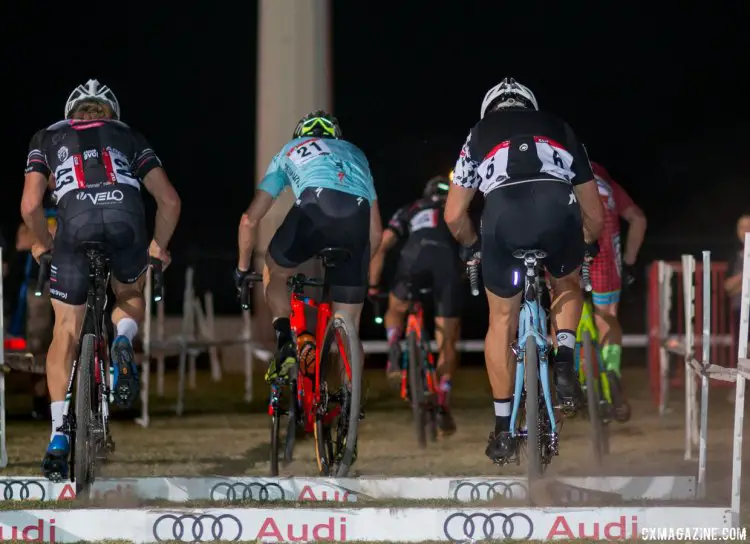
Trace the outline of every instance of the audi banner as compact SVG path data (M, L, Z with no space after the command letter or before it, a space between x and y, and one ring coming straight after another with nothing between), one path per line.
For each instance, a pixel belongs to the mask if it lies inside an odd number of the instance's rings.
M198 508L116 509L12 510L0 515L0 540L63 542L119 540L141 543L163 542L256 541L260 542L367 541L392 542L395 537L404 542L436 541L451 542L476 542L486 540L557 540L586 539L620 541L637 539L645 535L696 529L705 534L707 528L721 535L732 526L729 509L707 507L601 508L494 508L333 508L327 507L317 508Z

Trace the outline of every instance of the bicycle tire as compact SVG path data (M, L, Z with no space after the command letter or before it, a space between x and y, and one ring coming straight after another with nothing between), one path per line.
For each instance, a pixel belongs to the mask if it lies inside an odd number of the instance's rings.
M76 435L73 458L76 489L76 494L85 494L94 480L95 473L94 466L95 446L94 439L91 432L93 423L92 400L95 395L93 375L95 364L95 335L87 332L82 339L76 375L75 408L75 417L76 421L75 430Z
M528 473L529 481L535 480L541 477L543 471L541 453L540 412L539 397L538 352L535 338L531 336L526 340L524 357L526 403L526 410Z
M337 430L344 431L343 444L339 433L336 440L338 448L334 448L330 422L326 423L322 420L328 413L318 413L314 429L316 453L319 468L323 476L345 477L354 461L360 411L363 363L363 356L356 329L351 319L344 314L337 313L328 323L324 336L319 365L321 390L327 394L327 372L329 368L331 348L335 341L338 346L337 337L342 340L339 349L343 348L348 357L351 370L351 380L349 381L340 358L338 367L343 384L342 392L344 401L341 407L341 415L337 419Z
M588 412L591 428L591 434L594 459L598 467L602 465L603 457L605 451L603 423L601 419L599 387L594 372L594 351L592 338L588 331L584 331L583 338L583 364L586 383L586 389Z
M422 364L421 360L422 354L417 338L416 332L412 329L407 336L408 360L408 371L410 395L410 400L416 429L418 446L425 448L427 444L426 429L427 420L424 400L424 377L422 371Z
M271 433L270 456L270 476L278 476L279 472L279 465L278 461L279 453L279 437L280 415L276 409L275 410L271 417L270 431Z
M285 463L290 463L293 459L293 452L296 440L296 429L298 409L297 400L297 380L292 380L289 385L290 397L287 425L284 448L284 459Z
M612 397L615 415L615 420L621 423L627 422L631 416L631 408L624 394L620 380L620 379L614 371L607 371L607 379L609 380L610 388L610 393ZM618 406L622 407L621 411L616 410Z

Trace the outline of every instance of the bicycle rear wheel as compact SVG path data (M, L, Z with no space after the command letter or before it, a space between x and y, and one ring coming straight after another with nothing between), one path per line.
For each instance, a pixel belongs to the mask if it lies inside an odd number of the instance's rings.
M278 461L279 453L279 431L281 414L279 408L274 408L271 418L270 433L271 431L270 460L270 476L278 476L279 470L279 465Z
M298 410L297 397L297 380L292 380L289 385L290 397L287 427L285 439L284 460L287 464L293 460L293 452L296 439Z
M410 395L410 400L412 408L418 443L420 447L425 448L427 443L426 436L426 427L427 421L425 407L424 382L424 378L422 370L422 359L423 355L418 342L416 332L412 330L408 335L407 339L408 349L408 370Z
M94 418L93 409L96 398L96 394L94 374L95 370L95 334L88 333L83 336L77 369L75 398L75 408L76 432L74 451L74 468L76 488L76 494L85 494L95 479L95 465L96 443L93 431Z
M325 476L345 477L356 458L357 433L360 414L363 356L356 329L351 319L346 315L337 313L328 324L321 349L319 369L320 375L320 401L314 430L317 461L321 474ZM345 358L350 369L350 377L346 370ZM332 349L335 343L339 354Z
M526 403L527 446L528 468L528 476L530 481L539 478L542 474L543 469L542 462L541 426L540 415L538 363L538 354L535 338L532 336L526 339L524 359Z
M600 409L600 397L598 384L594 371L594 353L593 344L590 333L584 330L583 339L583 363L586 382L586 389L588 409L588 414L591 426L591 434L594 459L597 465L601 466L605 448L603 422L602 424Z

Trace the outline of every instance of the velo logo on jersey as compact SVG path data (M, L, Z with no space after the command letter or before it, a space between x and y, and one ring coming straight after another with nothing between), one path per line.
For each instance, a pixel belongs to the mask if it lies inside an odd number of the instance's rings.
M88 149L83 152L83 159L86 160L94 158L94 159L99 157L98 152L96 149Z
M112 191L108 191L96 193L79 193L76 197L78 201L90 200L94 205L106 203L121 202L124 198L124 194L119 190L114 190Z

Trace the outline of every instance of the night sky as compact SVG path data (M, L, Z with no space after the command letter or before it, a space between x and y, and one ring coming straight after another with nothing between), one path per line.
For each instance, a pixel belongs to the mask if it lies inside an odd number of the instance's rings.
M339 117L345 137L362 148L370 160L385 217L402 204L403 187L409 186L409 197L417 197L427 177L450 170L469 129L478 119L481 100L487 89L508 75L533 89L542 108L562 116L586 144L592 159L604 164L647 212L651 244L670 236L730 239L738 213L750 210L748 78L750 2L630 3L626 9L613 2L393 1L372 2L333 0L334 113ZM4 143L0 174L4 185L0 221L7 238L12 238L20 220L19 207L28 142L34 132L62 118L66 98L73 88L93 76L112 88L120 101L124 121L144 133L154 146L183 200L183 217L173 244L173 254L196 248L232 255L236 246L236 223L251 197L254 184L256 25L256 3L211 2L196 8L185 2L164 7L114 3L60 4L53 10L31 1L3 7L15 12L3 18Z

